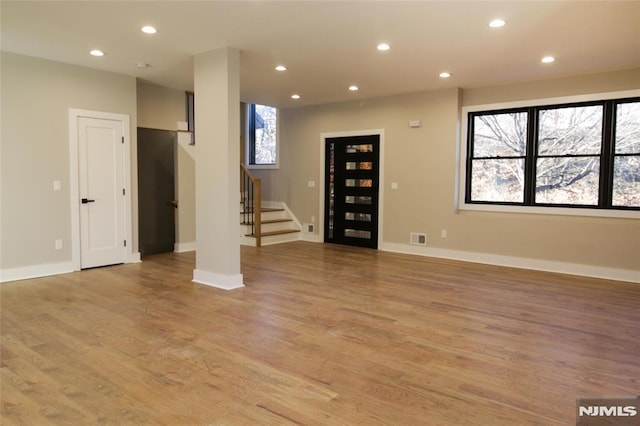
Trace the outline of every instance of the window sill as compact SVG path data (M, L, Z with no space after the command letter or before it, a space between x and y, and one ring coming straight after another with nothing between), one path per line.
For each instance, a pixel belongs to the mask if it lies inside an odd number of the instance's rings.
M553 207L521 206L500 205L490 204L477 204L461 203L458 209L460 211L477 211L484 212L507 213L533 214L544 215L576 216L631 219L640 219L640 211L632 210L593 209L587 208Z
M245 166L247 169L258 170L278 170L280 169L279 164L257 164L259 165L253 164L249 164Z

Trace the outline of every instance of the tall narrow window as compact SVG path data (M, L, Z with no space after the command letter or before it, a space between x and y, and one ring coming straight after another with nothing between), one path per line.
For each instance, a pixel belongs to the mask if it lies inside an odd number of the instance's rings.
M640 102L616 103L613 179L613 186L612 205L622 207L640 207Z
M195 144L195 107L194 92L185 92L186 96L186 119L188 127L187 129L191 134L191 144Z
M470 197L473 201L486 202L522 203L524 199L525 161L527 146L527 111L515 111L513 112L480 114L473 117L473 140L470 163L471 189Z
M603 105L540 109L538 115L538 128L536 170L535 202L545 204L585 205L596 206L599 200L599 184L600 156L602 149L603 117Z
M276 108L268 106L256 104L249 104L248 113L248 144L248 164L256 166L277 166L277 143L278 139L277 130L277 122L278 112Z

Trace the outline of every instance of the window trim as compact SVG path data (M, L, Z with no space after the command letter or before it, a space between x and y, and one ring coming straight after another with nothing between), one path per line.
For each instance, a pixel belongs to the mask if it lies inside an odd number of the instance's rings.
M280 169L280 109L276 107L271 107L276 109L276 162L273 164L252 164L251 161L254 149L252 140L255 130L251 118L251 111L252 107L256 103L246 103L245 108L245 135L246 133L244 148L244 158L246 169L263 170L275 170Z
M457 145L458 157L457 162L456 203L455 207L456 211L473 211L534 214L563 215L601 217L640 219L640 211L636 210L620 208L593 208L578 206L537 205L533 206L509 203L499 204L492 202L476 202L470 203L466 202L467 182L467 177L469 173L467 160L468 152L469 113L508 110L524 109L528 108L585 103L629 98L640 97L640 90L627 90L615 92L598 93L583 95L536 99L499 103L463 106L460 111L458 141Z

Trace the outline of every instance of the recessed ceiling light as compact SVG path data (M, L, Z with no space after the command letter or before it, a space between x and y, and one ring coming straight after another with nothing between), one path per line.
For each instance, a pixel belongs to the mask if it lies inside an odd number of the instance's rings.
M377 48L380 51L386 51L390 50L390 45L386 43L382 43L378 45Z
M296 94L292 94L294 95L291 95L291 99L298 100L296 99L300 99L300 95Z
M104 52L100 51L102 50L95 49L93 50L91 50L90 53L92 55L98 57L104 56Z
M287 70L286 66L282 65L279 65L275 67L275 70L280 71L285 71Z
M347 88L351 91L357 91L359 90L358 86L354 85L352 85Z
M153 34L157 33L157 29L155 27L147 25L148 26L143 26L141 29L141 31L147 34Z
M446 72L441 72L439 75L440 78L447 78L451 77L451 74L450 73L445 71Z
M498 28L503 27L506 23L504 20L500 19L493 19L489 24L490 27L493 28Z
M552 56L546 56L541 59L542 64L543 63L551 63L555 61L555 58Z

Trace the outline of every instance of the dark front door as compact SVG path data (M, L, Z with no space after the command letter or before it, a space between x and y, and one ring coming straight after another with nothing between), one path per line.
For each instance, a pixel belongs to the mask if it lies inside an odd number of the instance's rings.
M139 245L141 256L174 251L175 237L175 227L174 162L177 139L176 132L138 127L137 140L138 175Z
M378 199L379 155L380 135L375 135L326 138L325 203L325 231L324 240L327 242L364 247L377 248L378 240Z

